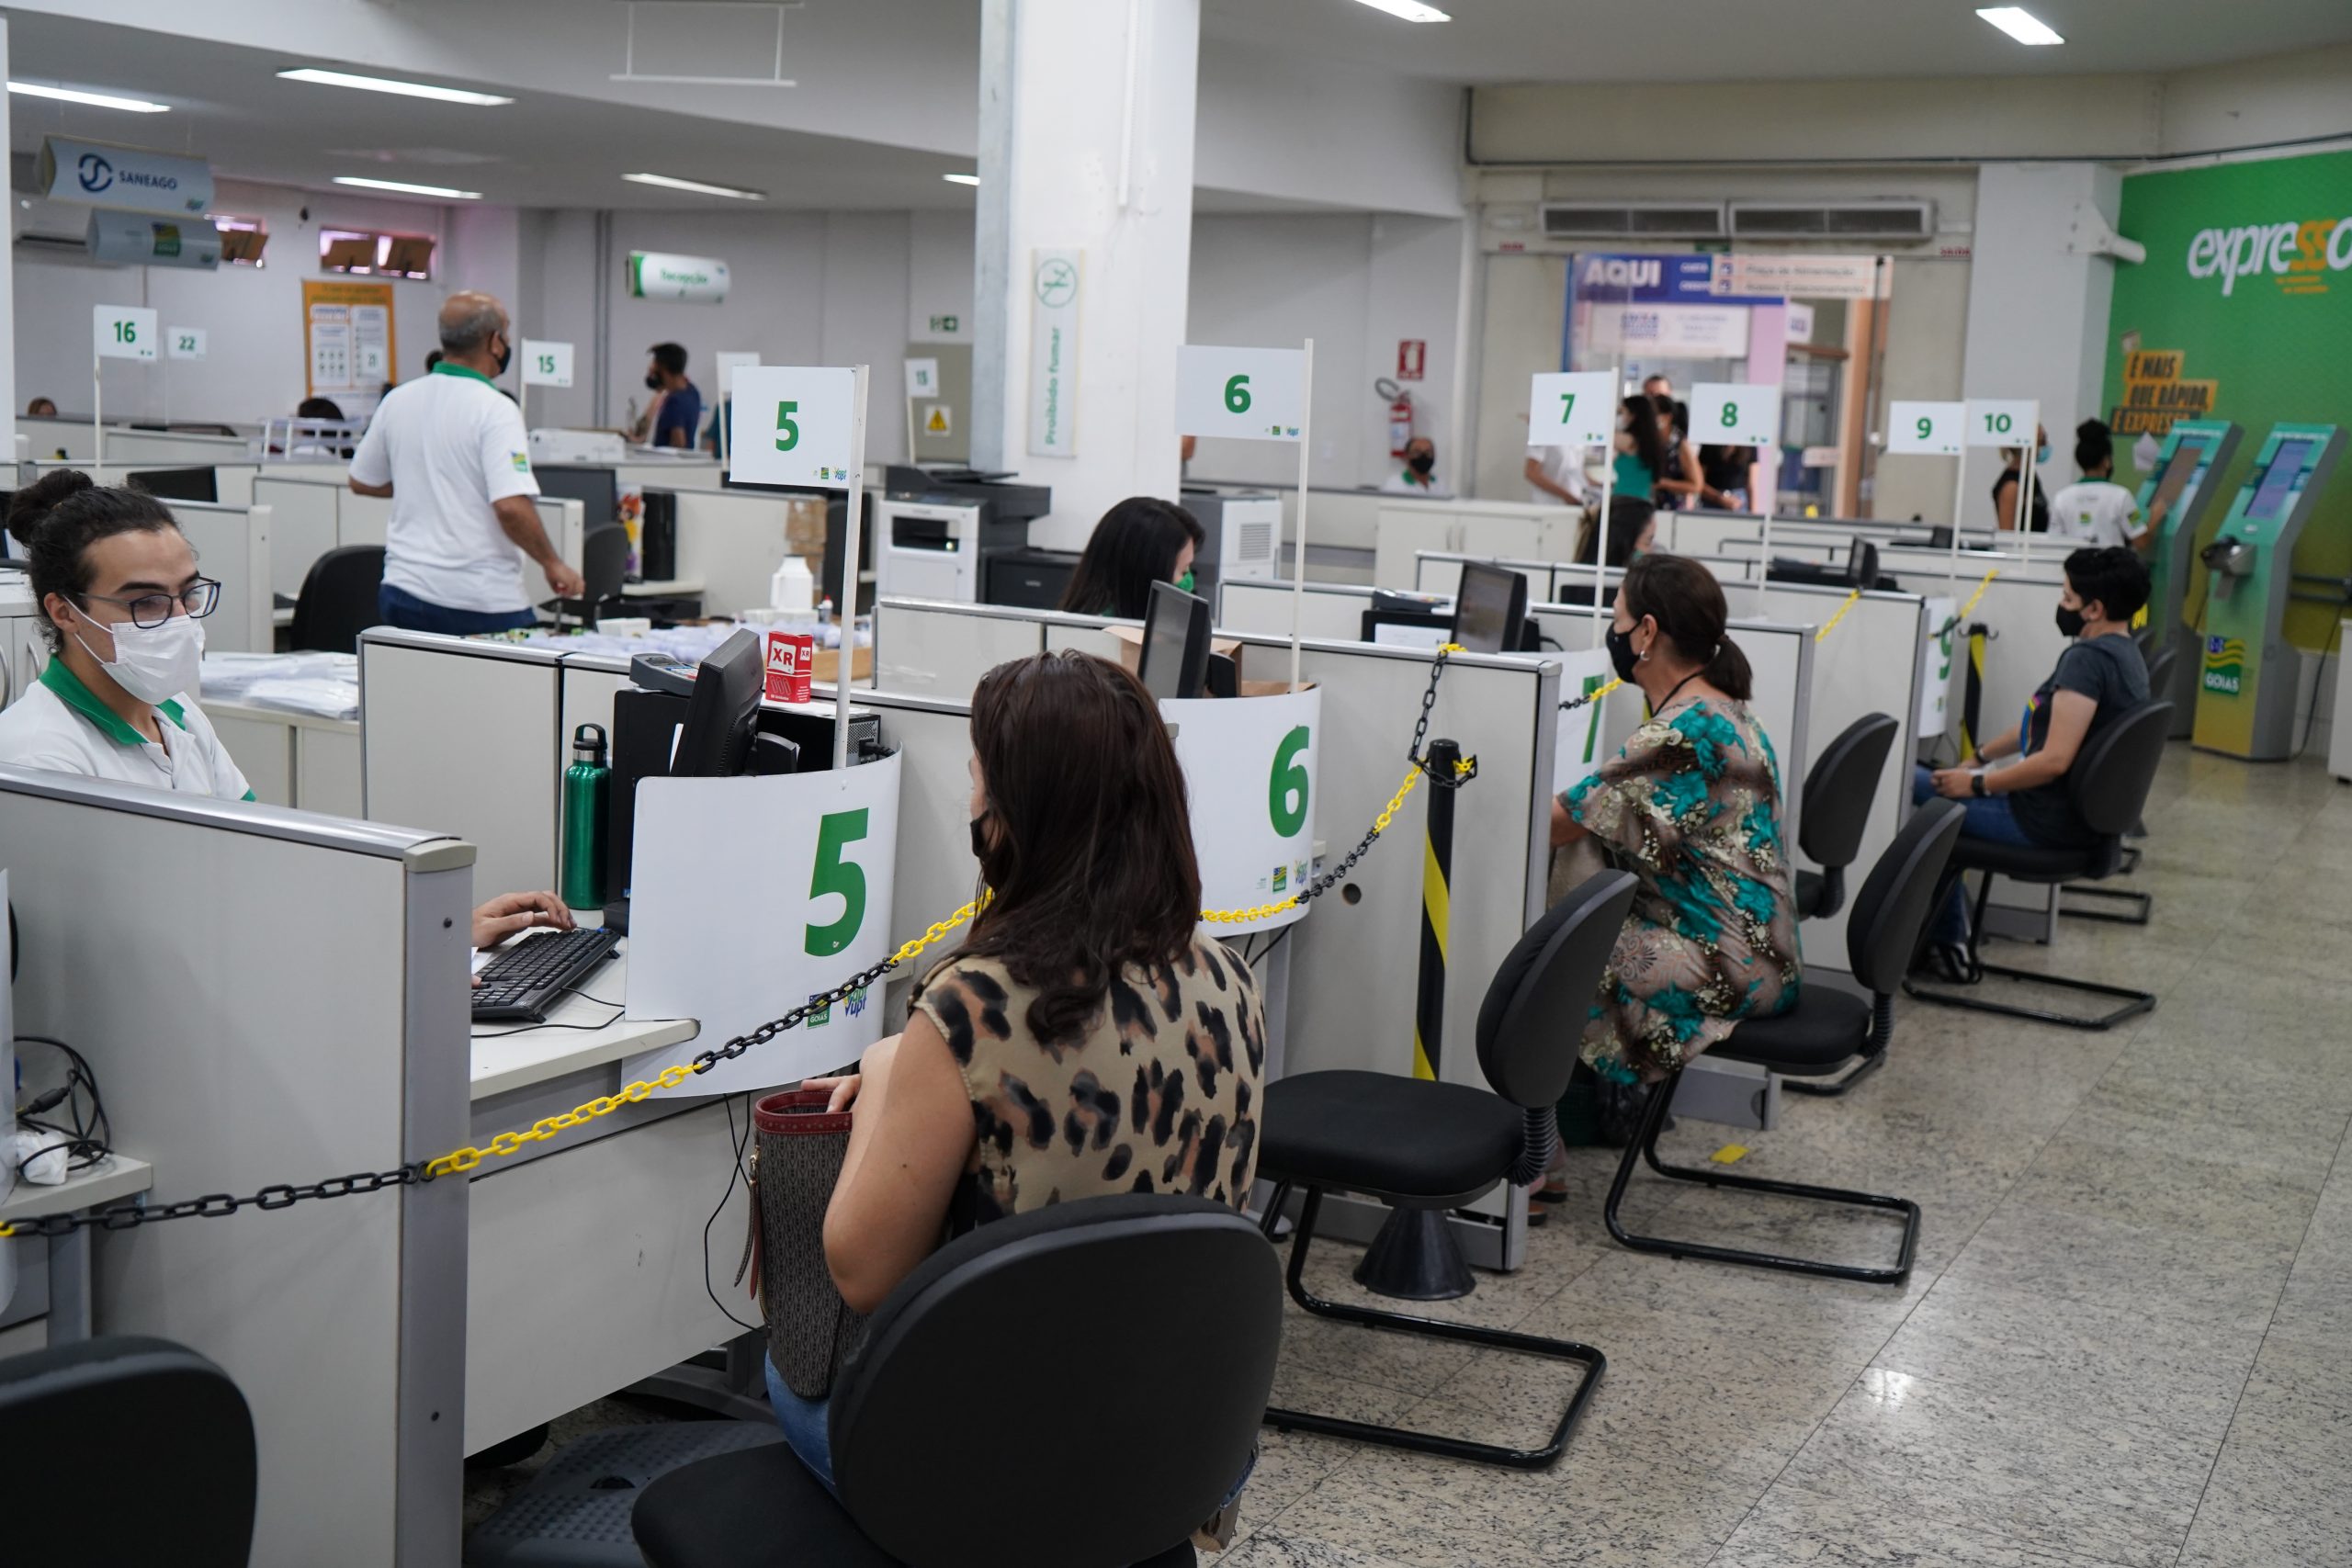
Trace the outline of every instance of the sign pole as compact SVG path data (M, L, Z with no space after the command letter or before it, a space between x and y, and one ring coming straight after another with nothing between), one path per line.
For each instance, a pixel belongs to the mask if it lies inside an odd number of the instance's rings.
M2020 565L2030 565L2032 532L2030 528L2031 508L2036 474L2035 467L2041 433L2039 402L2037 399L2031 405L2030 431L2021 448L2021 474L2017 517L2017 528L2020 535Z
M94 354L93 367L93 389L94 482L103 485L105 481L104 462L104 441L102 413L102 359Z
M1962 519L1965 502L1967 453L1969 449L1965 440L1966 414L1963 411L1963 440L1955 457L1956 474L1950 563L1948 572L1948 592L1956 588L1960 569Z
M1301 630L1303 616L1304 558L1306 546L1311 448L1312 381L1315 344L1311 337L1304 340L1297 499L1295 516L1294 566L1294 607L1289 691L1296 692L1300 685L1302 659Z
M1603 447L1604 456L1599 514L1596 524L1593 599L1594 617L1592 648L1602 647L1608 624L1603 617L1603 589L1605 578L1614 469L1614 413L1608 425L1611 433ZM1612 409L1623 408L1623 365L1612 365L1610 371Z
M910 394L902 398L905 415L907 463L910 466L917 464L917 416L914 399Z
M851 456L844 524L842 600L836 611L840 634L835 687L836 709L833 767L836 772L846 771L850 717L850 698L854 679L855 619L860 586L859 564L866 438L866 400L869 367L859 364L854 371L850 442ZM731 401L725 401L721 408L731 408Z

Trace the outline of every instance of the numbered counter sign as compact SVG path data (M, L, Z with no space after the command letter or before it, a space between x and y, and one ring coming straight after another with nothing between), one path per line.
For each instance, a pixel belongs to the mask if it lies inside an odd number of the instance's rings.
M205 329L183 327L171 327L164 330L168 356L173 359L201 360L207 356L207 333Z
M1579 447L1611 444L1614 434L1617 399L1613 391L1616 377L1613 371L1571 373L1538 373L1532 378L1527 446Z
M522 345L524 384L568 388L573 385L573 344L567 343L526 339Z
M1218 347L1186 344L1180 348L1177 398L1178 433L1245 439L1297 441L1306 423L1306 395L1303 350Z
M1981 447L2018 446L2034 447L2039 421L2037 401L2030 400L1970 400L1965 404L1966 446Z
M1885 450L1892 454L1956 456L1962 452L1967 407L1963 402L1894 401L1890 404Z
M940 379L938 360L934 357L909 357L904 362L907 397L910 400L933 398L939 395Z
M845 486L862 456L853 450L854 371L843 368L742 366L732 376L733 422L729 477L752 483L823 487Z
M94 308L94 352L97 357L153 362L159 358L158 347L161 338L156 310L123 306L100 305Z
M1769 384L1701 383L1693 387L1690 400L1690 440L1698 444L1777 448L1781 440L1781 387Z
M1163 700L1162 714L1175 726L1174 749L1186 780L1204 910L1244 910L1286 902L1301 892L1312 874L1320 694L1312 690L1243 699ZM1285 926L1305 915L1306 906L1296 905L1253 920L1204 927L1211 935L1221 937Z

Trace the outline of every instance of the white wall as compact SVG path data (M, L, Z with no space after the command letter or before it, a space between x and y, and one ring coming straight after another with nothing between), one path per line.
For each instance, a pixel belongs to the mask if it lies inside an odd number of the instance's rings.
M1380 483L1393 473L1386 451L1387 405L1372 389L1375 378L1394 375L1398 340L1415 338L1429 344L1424 380L1410 386L1417 410L1416 429L1440 441L1440 479L1450 483L1467 456L1443 450L1453 412L1462 220L1369 214L1317 215L1272 214L1194 217L1188 336L1195 344L1286 347L1312 335L1316 342L1314 484L1343 487ZM1295 484L1297 454L1288 444L1203 439L1190 471L1201 478Z
M198 362L103 362L107 414L249 423L292 414L306 390L301 282L331 276L318 271L318 230L322 225L431 234L442 240L435 269L446 264L450 250L443 207L220 181L215 211L266 219L271 235L263 268L223 265L216 271L68 265L16 254L14 310L17 408L34 396L51 396L67 414L88 414L91 401L91 310L100 303L156 308L162 327L200 327L208 333L208 359ZM435 338L435 317L447 287L436 281L393 283L397 376L417 375Z

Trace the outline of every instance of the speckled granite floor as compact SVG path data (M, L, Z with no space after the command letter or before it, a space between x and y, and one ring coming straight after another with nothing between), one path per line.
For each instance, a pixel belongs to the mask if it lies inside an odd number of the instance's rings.
M1552 1564L1771 1568L1791 1564L1937 1568L2312 1568L2352 1560L2352 795L2314 761L2256 768L2173 747L2150 803L2147 861L2130 885L2157 895L2148 930L2065 921L2054 951L2003 943L2002 958L2157 989L2158 1010L2107 1034L2085 1034L1902 1003L1889 1066L1845 1100L1789 1100L1780 1130L1747 1136L1746 1170L1908 1194L1926 1210L1918 1269L1903 1289L1818 1280L1627 1253L1610 1243L1599 1216L1614 1156L1579 1151L1572 1202L1532 1238L1529 1267L1437 1311L1593 1342L1610 1356L1609 1373L1561 1465L1532 1475L1271 1432L1225 1568L1528 1568ZM1284 1404L1495 1439L1535 1440L1566 1397L1562 1373L1539 1362L1335 1326L1292 1313L1276 1395ZM1636 1223L1671 1212L1671 1235L1753 1245L1759 1239L1861 1261L1892 1256L1885 1222L1650 1181L1628 1198ZM523 1472L471 1473L468 1520L484 1517ZM558 1440L647 1413L605 1401L559 1424ZM1323 1247L1313 1269L1326 1294L1351 1294L1349 1248ZM1724 1131L1687 1121L1669 1139L1669 1157L1712 1153Z

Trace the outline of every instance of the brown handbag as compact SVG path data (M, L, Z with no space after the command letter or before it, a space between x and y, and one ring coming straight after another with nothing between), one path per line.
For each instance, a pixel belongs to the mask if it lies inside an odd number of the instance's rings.
M758 1101L753 1113L756 1142L752 1184L756 1237L753 1288L763 1308L769 1356L786 1385L805 1400L829 1397L840 1368L863 1342L867 1319L848 1308L833 1284L824 1253L823 1221L845 1156L853 1120L851 1111L828 1112L829 1089L798 1089L768 1095Z

